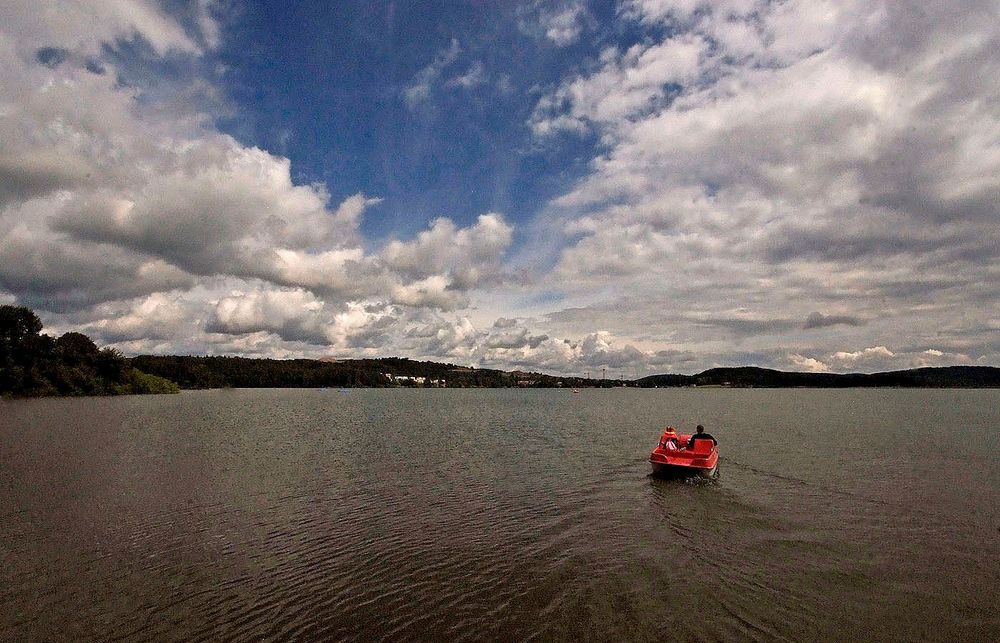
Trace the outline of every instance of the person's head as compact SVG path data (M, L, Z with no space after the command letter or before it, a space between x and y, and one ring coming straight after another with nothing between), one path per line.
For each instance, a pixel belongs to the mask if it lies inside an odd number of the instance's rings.
M698 426L697 424L696 431L698 433L703 433L705 429L704 430L704 426L699 424Z

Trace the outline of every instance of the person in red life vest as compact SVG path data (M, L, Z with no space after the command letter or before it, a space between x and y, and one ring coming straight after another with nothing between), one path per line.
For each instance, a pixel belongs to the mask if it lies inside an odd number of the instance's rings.
M663 449L671 451L680 449L676 431L673 427L668 426L661 437L660 445Z

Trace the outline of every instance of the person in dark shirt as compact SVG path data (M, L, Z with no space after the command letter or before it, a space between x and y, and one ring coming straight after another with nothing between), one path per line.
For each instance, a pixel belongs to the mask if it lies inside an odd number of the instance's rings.
M688 449L693 449L696 440L707 439L712 439L713 445L717 445L717 440L710 434L705 432L703 425L698 424L696 428L696 434L692 435L687 446Z

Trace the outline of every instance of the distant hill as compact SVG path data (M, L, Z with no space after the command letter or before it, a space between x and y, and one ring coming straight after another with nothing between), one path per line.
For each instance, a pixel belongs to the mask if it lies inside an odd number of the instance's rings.
M845 374L788 372L755 367L713 368L695 375L666 374L649 376L635 381L636 386L645 387L713 386L748 387L822 387L827 388L872 387L949 388L987 388L1000 387L1000 368L979 366L955 366L951 367L932 367L870 374L856 373Z
M640 387L724 386L731 387L820 387L833 388L856 387L1000 387L1000 368L966 366L918 369L871 374L841 374L788 372L754 367L714 368L695 375L664 374L646 377L635 381L605 380L555 376L531 372L473 368L444 363L397 358L330 360L293 359L283 360L234 357L152 356L133 357L130 362L136 369L177 382L182 388L259 387L495 387L568 388L629 386Z
M284 360L215 356L160 356L144 355L130 359L134 368L169 379L188 389L237 387L242 388L275 387L442 387L455 388L478 387L550 387L613 386L616 382L552 376L540 373L471 368L452 364L397 358L328 360L296 359Z

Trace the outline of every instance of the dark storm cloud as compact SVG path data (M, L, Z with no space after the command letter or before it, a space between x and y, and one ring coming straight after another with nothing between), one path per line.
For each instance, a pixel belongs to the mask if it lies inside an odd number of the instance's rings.
M839 325L854 326L861 326L865 323L857 317L842 315L831 315L827 316L822 314L817 311L813 311L807 318L802 329L813 329Z
M496 348L513 349L527 347L532 349L536 348L543 342L549 339L549 335L534 335L529 333L527 329L521 329L516 332L503 332L491 334L484 340L483 345L488 348Z
M890 70L913 65L913 54L942 47L942 38L949 40L957 33L974 32L984 25L994 22L996 17L996 0L963 0L959 3L939 0L896 0L892 2L878 3L878 8L884 20L885 27L878 30L878 38L872 38L870 32L864 29L855 29L848 31L845 46L878 69Z
M123 204L121 200L101 195L70 204L53 223L53 229L83 240L120 245L136 251L163 257L195 274L210 275L234 271L249 276L261 276L274 262L270 247L255 249L252 241L269 233L265 214L269 204L255 195L250 187L237 196L232 191L243 177L229 176L230 183L222 183L222 177L217 174L211 178L199 180L194 177L165 177L148 189L143 199L134 205ZM127 220L116 214L124 207L130 208ZM220 181L217 186L210 185L213 179Z
M142 259L99 244L77 246L64 244L58 240L42 241L27 238L23 235L11 234L0 240L0 286L18 297L20 301L34 307L50 310L73 310L113 299L124 299L163 290L192 286L192 278L174 267L159 261Z
M758 319L715 317L689 319L694 323L705 326L723 327L740 336L749 336L780 333L799 327L799 323L789 319Z
M646 363L650 368L657 369L677 370L686 368L696 364L704 357L691 351L669 349L656 351L651 357L647 358Z
M107 72L104 64L97 58L90 56L84 56L72 53L70 50L60 47L42 47L35 51L35 58L37 62L51 69L54 69L68 62L72 64L81 66L89 72L96 75L103 75Z
M253 325L235 326L213 319L205 324L205 332L228 335L242 335L259 332L271 333L285 341L322 346L328 345L329 341L323 333L317 329L306 327L300 324L292 322L276 326L272 324L264 323Z
M205 323L205 332L228 335L243 335L252 333L263 332L271 333L286 341L320 346L326 345L330 342L320 327L311 325L300 319L285 320L281 323L274 323L267 320L260 320L249 323L240 323L229 320L223 320L216 317Z
M104 75L106 72L106 70L102 63L98 60L93 58L88 58L84 64L84 68L88 71L94 74L99 75Z
M612 369L620 369L629 368L639 364L645 364L646 354L635 347L630 345L617 349L589 346L591 338L587 337L582 344L582 354L578 362L583 365L594 367L606 367Z
M35 55L37 61L42 64L50 68L54 68L66 61L69 57L70 53L67 49L58 47L43 47L36 50Z
M892 279L874 285L873 292L882 296L899 300L916 299L924 299L938 292L956 288L964 288L970 285L970 280L959 277L951 278L942 276L925 279L918 278L908 279Z
M545 315L546 321L576 328L585 332L594 328L615 329L627 327L631 330L640 330L644 332L653 332L670 326L671 322L676 321L681 315L674 310L675 303L655 298L639 299L631 297L617 297L613 300L581 307L571 307L553 311Z
M387 314L367 324L359 331L352 334L347 338L346 345L350 348L379 348L391 342L394 332L400 324L400 318L394 315Z
M966 238L942 235L939 230L933 234L919 230L852 229L841 224L810 227L787 225L766 239L764 246L765 255L768 260L778 263L802 259L815 259L824 261L851 262L872 257L887 257L895 255L916 255L929 253L969 240Z
M13 154L0 150L0 206L47 195L57 190L80 185L90 176L91 168L75 156L61 154L55 150L36 150L30 156L18 153Z
M87 328L85 333L89 336L99 345L104 345L115 344L136 339L132 333L117 331L119 330L102 330L98 328ZM146 340L164 340L172 337L171 329L164 329L161 333L154 330L144 332L141 339Z

